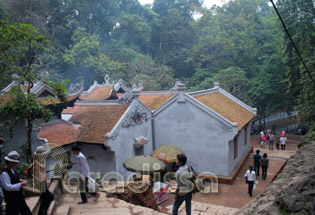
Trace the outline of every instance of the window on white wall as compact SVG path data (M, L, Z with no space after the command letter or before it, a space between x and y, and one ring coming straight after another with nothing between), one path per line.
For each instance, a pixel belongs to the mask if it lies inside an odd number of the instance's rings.
M235 136L233 140L234 146L234 159L237 157L238 153L238 149L237 144L238 146L237 141L237 136Z
M244 130L244 145L248 144L247 143L247 125Z

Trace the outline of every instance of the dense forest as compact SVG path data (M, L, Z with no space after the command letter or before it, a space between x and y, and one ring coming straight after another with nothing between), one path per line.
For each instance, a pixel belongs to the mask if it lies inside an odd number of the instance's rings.
M274 9L268 0L232 0L220 7L214 5L211 9L202 8L202 0L155 0L152 5L142 5L136 0L30 0L26 1L16 0L0 0L0 36L1 54L0 67L1 71L0 84L1 89L9 83L17 67L11 65L27 65L27 47L20 49L23 44L14 42L10 34L19 35L23 30L32 28L33 33L45 36L45 44L32 49L32 64L28 64L37 73L48 71L53 80L69 79L73 84L79 76L83 76L86 89L96 80L101 84L106 73L114 80L123 79L128 86L143 79L145 90L168 90L179 80L185 83L190 91L211 88L214 81L220 82L220 86L238 98L257 108L260 115L264 116L279 110L286 111L299 108L302 119L310 125L315 121L315 85L311 78L315 76L315 27L315 6L313 0L278 0L276 5L309 72L307 72L288 37ZM16 53L22 50L25 59L18 57Z

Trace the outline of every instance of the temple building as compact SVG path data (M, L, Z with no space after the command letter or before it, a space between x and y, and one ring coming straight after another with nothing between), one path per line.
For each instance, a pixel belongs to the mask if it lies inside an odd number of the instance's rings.
M250 132L251 122L256 113L256 109L250 107L224 90L216 82L212 89L193 92L186 92L186 86L179 82L170 91L145 91L141 83L130 88L126 87L121 80L116 83L110 83L107 75L103 84L94 83L88 90L83 92L73 106L62 110L62 119L57 119L42 125L40 132L40 138L45 139L49 142L61 146L68 152L74 144L79 144L89 163L91 172L100 173L101 177L108 172L113 171L119 172L126 180L130 173L123 166L124 161L136 155L150 155L152 151L162 145L174 145L183 150L188 158L188 164L193 166L198 173L211 172L223 179L231 179L244 159L250 154Z
M31 93L35 94L37 98L53 112L52 120L61 119L61 116L63 109L73 106L76 101L79 97L83 91L83 80L78 78L79 82L70 86L69 92L66 98L66 102L62 102L58 100L56 92L48 85L42 79L33 84L30 90ZM0 136L3 136L5 143L3 147L3 151L8 151L15 150L21 153L26 150L27 136L27 119L20 119L16 121L12 125L8 125L6 121L16 116L9 115L0 115L1 122L0 127ZM28 89L28 82L21 83L15 80L0 92L0 107L8 102L9 102L12 97L10 90L14 87L20 87L22 91L26 93ZM40 125L43 120L37 118L33 121L32 144L32 150L34 151L36 147L45 143L45 140L40 140L38 135L39 135Z

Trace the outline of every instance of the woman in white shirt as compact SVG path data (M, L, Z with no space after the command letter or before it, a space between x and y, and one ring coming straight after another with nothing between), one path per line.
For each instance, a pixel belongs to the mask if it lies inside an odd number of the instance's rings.
M280 138L281 145L281 149L284 150L285 150L286 143L287 139L286 136L284 136Z
M246 178L248 185L248 193L250 196L251 198L252 196L252 194L253 186L256 180L256 175L254 169L253 171L253 166L250 165L249 168L249 170L247 170L244 177Z

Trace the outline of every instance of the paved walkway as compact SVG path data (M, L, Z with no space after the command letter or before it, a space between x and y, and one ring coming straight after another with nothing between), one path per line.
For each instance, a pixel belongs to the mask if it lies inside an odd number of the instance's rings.
M267 179L263 181L260 176L257 179L258 183L256 188L253 192L253 196L252 198L247 194L248 186L245 182L244 176L249 166L253 164L253 159L252 154L247 160L241 170L236 179L232 185L219 184L219 193L214 193L206 194L198 193L193 196L193 201L201 202L231 208L235 208L237 209L242 207L252 200L254 198L261 194L272 181L274 177L278 174L288 158L295 154L298 148L298 143L302 141L299 136L293 135L288 135L287 150L283 151L275 150L270 152L268 149L262 150L257 142L259 141L258 136L251 136L251 145L254 146L254 153L256 149L260 149L262 154L267 152L269 159L269 167L267 173ZM163 212L167 211L166 208L174 203L174 196L172 193L169 200L161 204L163 207Z
M55 211L53 215L162 215L166 213L162 213L143 207L130 204L124 201L112 198L107 198L103 192L100 197L95 203L93 197L88 199L89 203L81 205L76 204L81 200L78 194L64 194L61 199L59 205ZM237 209L197 202L193 201L192 204L192 215L205 215L207 214L220 215L233 214ZM183 203L179 211L179 215L186 214L185 209L185 205ZM172 206L167 208L169 214L171 214Z
M254 191L251 199L247 193L248 185L245 184L244 174L248 168L253 162L253 157L251 156L248 158L237 177L233 185L219 184L219 192L215 193L205 194L199 193L193 196L192 213L194 215L204 215L209 214L219 215L232 214L259 195L263 192L283 166L286 160L296 152L298 143L302 141L298 137L288 135L288 139L287 150L283 151L276 151L262 150L261 154L266 153L268 154L270 164L268 169L267 180L263 181L259 176L257 188ZM80 200L79 194L63 194L60 201L57 209L54 214L59 215L104 215L108 214L115 215L149 215L162 214L162 213L143 207L130 204L121 200L110 198L106 198L103 192L100 198L97 202L93 202L93 197L88 199L89 203L82 205L77 204ZM174 199L174 194L170 194L170 199L166 201L159 206L161 212L168 214L170 214ZM251 144L255 147L255 151L261 147L258 144L258 137L252 135L251 140ZM185 209L183 204L179 214L185 214ZM65 214L64 212L68 210Z

